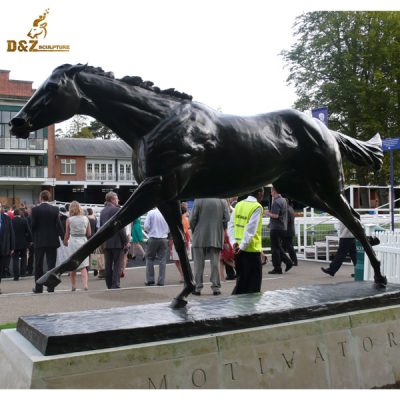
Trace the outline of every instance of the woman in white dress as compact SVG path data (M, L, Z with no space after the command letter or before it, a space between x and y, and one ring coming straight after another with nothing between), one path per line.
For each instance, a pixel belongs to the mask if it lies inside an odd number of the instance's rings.
M83 210L77 200L70 203L69 212L69 217L66 222L66 231L64 241L64 245L68 247L70 255L80 248L87 240L87 237L90 237L91 233L91 229L89 221L87 217L83 215ZM88 290L88 279L89 257L87 257L76 270L70 273L72 287L72 291L76 291L76 279L77 271L80 271L82 283L84 290Z

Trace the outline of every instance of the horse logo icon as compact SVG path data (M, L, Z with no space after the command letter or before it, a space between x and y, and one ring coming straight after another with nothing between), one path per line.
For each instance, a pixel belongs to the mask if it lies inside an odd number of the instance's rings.
M47 28L47 22L43 22L49 12L49 9L46 9L42 16L41 14L39 18L34 20L33 25L33 26L27 35L31 38L33 39L37 39L40 35L44 34L43 38L47 37L47 31L46 26Z

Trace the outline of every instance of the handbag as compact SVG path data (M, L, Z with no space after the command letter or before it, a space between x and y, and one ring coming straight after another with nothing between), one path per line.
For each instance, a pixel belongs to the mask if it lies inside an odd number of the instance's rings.
M105 269L104 255L101 251L100 247L96 249L94 253L90 255L90 266L92 269L96 269L99 271L101 271Z

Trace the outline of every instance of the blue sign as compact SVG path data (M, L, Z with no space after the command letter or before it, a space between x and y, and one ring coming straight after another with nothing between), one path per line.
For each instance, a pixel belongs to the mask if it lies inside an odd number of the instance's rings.
M322 122L327 126L328 126L328 108L326 107L321 107L319 108L314 109L310 112L312 112L312 117L319 119Z
M394 231L394 169L393 150L400 150L400 138L388 138L382 140L382 151L390 151L389 156L390 154L390 178L391 194L390 198L391 222L391 230Z
M400 138L388 138L382 140L382 150L384 151L395 150L399 150L400 148Z

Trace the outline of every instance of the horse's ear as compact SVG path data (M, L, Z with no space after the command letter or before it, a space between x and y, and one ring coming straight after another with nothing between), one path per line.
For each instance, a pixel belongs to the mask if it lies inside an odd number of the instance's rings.
M77 64L76 65L72 65L65 71L66 77L67 75L70 79L71 78L77 73L78 73L86 68L88 64Z
M45 83L50 87L58 87L63 76L70 78L73 78L74 75L79 72L83 70L87 67L87 64L83 65L84 64L78 64L74 65L68 64L63 64L55 69L52 74Z

